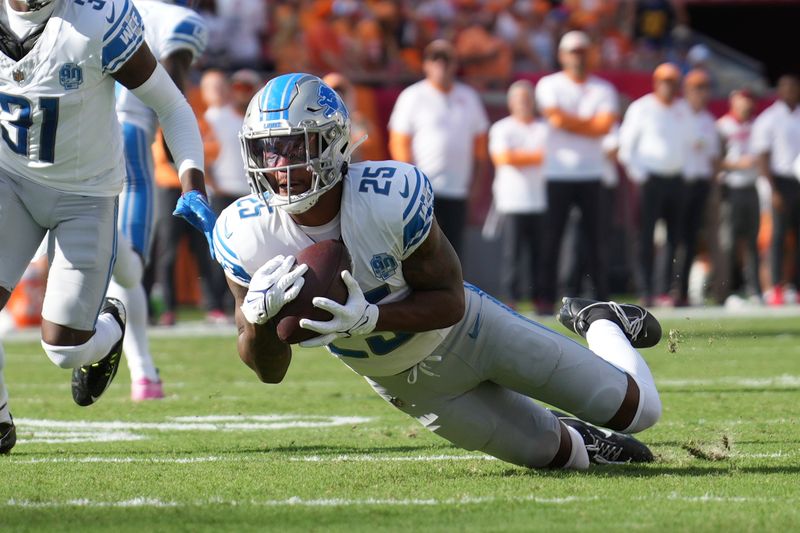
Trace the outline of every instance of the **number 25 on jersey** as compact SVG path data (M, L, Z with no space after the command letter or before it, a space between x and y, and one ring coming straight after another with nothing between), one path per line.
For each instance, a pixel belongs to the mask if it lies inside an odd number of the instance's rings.
M58 98L48 97L42 97L35 103L27 98L17 95L12 95L0 92L0 125L3 140L13 152L30 158L31 135L34 124L33 118L35 114L36 106L41 110L41 124L39 128L38 151L38 160L47 163L54 163L56 134L58 118L59 102Z

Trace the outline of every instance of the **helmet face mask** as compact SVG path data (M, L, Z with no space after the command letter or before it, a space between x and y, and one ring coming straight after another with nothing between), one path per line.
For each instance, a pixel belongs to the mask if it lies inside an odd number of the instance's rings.
M35 11L39 10L52 3L55 0L25 0L25 3L30 11Z
M348 111L337 94L318 78L305 74L288 74L273 79L253 97L247 111L240 136L243 155L249 183L254 193L268 205L280 208L292 214L305 212L316 204L320 196L335 186L346 172L353 146L350 142L350 123Z

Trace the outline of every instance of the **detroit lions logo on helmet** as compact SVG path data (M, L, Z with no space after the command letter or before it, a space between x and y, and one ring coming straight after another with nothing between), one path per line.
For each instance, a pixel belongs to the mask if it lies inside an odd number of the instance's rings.
M323 113L326 118L331 118L338 109L345 117L349 116L347 109L341 105L338 97L334 90L324 84L319 84L319 97L317 103L324 108Z

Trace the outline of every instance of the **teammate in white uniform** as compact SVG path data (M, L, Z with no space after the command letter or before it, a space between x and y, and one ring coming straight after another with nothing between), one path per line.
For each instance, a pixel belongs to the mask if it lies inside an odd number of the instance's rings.
M79 405L93 404L109 385L118 368L125 322L125 307L116 299L104 299L116 253L117 196L122 187L124 173L122 145L114 107L114 79L127 87L158 114L181 174L185 192L175 212L188 218L196 227L209 233L215 220L204 199L201 138L190 108L144 42L142 19L130 0L10 0L0 6L0 248L0 309L5 304L48 229L51 269L43 305L42 345L46 354L59 367L72 369L72 396ZM8 394L0 373L0 453L9 452L15 442L15 431L7 403ZM4 362L0 349L0 372Z
M153 217L153 164L151 146L154 140L158 123L155 113L126 88L118 86L116 110L123 133L127 174L123 191L120 197L118 254L108 294L121 300L127 309L127 333L123 346L131 376L131 396L134 401L163 398L162 384L150 353L146 335L147 317L146 295L141 282L144 267L149 255ZM202 55L207 41L207 31L204 21L190 8L153 0L136 0L135 4L141 15L145 26L144 37L153 54L164 67L178 88L182 90L191 64Z
M433 195L428 178L413 165L392 161L348 163L355 145L349 141L349 113L337 95L318 78L305 74L289 74L272 79L251 101L242 132L243 149L253 194L240 199L221 214L214 231L215 255L225 269L238 306L239 355L264 382L281 382L291 360L291 347L278 340L272 317L302 289L305 264L294 267L294 254L316 241L341 238L352 256L352 271L341 273L350 293L344 306L320 297L313 304L330 311L334 318L328 322L301 321L301 326L321 334L303 346L323 345L366 380L384 398L444 438L465 449L477 449L518 465L586 469L589 463L653 459L646 447L631 437L598 429L576 418L559 418L530 399L542 400L589 421L629 433L653 426L660 414L660 400L647 365L628 340L649 347L660 339L660 328L653 317L639 307L572 299L565 302L560 320L588 338L593 351L513 312L474 286L463 283L458 259L432 215Z

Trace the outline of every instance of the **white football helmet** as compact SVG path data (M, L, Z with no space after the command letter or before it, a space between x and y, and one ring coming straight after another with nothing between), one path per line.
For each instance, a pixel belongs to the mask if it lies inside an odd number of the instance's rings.
M240 137L248 180L254 193L270 206L278 207L292 214L305 212L317 202L320 196L337 184L346 172L352 152L363 139L353 144L350 140L351 123L348 110L337 93L316 76L302 73L293 73L279 76L270 80L252 99L247 109ZM308 190L298 194L291 194L291 170L301 168L309 170L312 174L312 183ZM269 181L267 173L286 172L288 176L287 194L282 196ZM276 166L280 155L289 160L287 165Z

